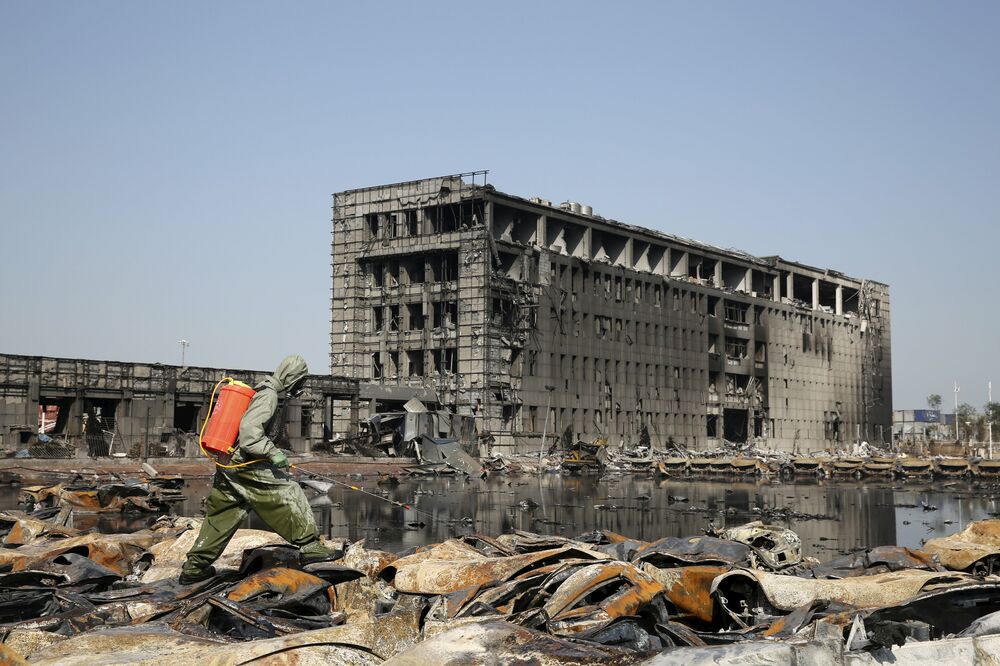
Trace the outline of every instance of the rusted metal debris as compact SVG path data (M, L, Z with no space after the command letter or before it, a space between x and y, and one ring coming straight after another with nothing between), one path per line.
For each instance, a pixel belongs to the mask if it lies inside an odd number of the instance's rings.
M73 484L59 484L51 486L30 486L21 488L19 502L29 513L46 507L86 514L95 513L166 513L173 503L183 500L184 496L170 479L155 479L145 482L107 483L99 485Z
M531 663L545 664L742 663L751 655L769 655L767 663L875 663L898 649L949 664L948 645L974 646L979 651L1000 628L1000 580L981 564L1000 554L1000 521L981 521L922 550L882 546L823 564L802 556L795 532L757 522L704 535L644 542L604 530L572 538L517 532L493 537L474 533L420 549L402 556L366 548L363 541L348 546L339 560L300 566L297 552L268 531L240 530L218 563L218 576L190 587L177 583L178 568L200 525L196 519L163 517L150 528L129 534L84 533L21 512L0 513L0 634L3 663L80 664L181 662L318 664Z
M923 550L937 557L941 564L950 569L960 571L967 571L981 575L992 575L1000 573L1000 520L985 520L971 523L961 532L948 536L929 540L924 546Z

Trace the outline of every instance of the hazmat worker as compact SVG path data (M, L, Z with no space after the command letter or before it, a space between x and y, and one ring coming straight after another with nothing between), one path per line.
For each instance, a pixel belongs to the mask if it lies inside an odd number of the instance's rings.
M229 469L218 466L206 505L206 515L197 539L188 554L179 579L181 584L191 584L212 578L217 572L211 565L221 554L251 508L274 531L291 544L299 548L301 562L308 563L330 559L340 554L322 545L309 503L302 489L285 471L289 466L288 457L273 443L284 424L283 410L278 410L280 394L296 397L302 393L308 372L306 361L300 355L291 355L282 360L275 371L255 387L256 392L240 422L238 441L229 464L234 465L256 461L248 466Z

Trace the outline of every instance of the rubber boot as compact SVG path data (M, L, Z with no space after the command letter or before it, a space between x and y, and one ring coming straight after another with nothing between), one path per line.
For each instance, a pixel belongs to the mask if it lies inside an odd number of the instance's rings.
M195 572L187 572L183 571L179 577L179 583L182 585L189 585L211 579L217 575L216 569L212 566L210 566Z

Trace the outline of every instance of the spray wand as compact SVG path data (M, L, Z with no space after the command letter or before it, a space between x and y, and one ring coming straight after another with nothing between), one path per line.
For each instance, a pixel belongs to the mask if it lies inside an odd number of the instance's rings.
M418 509L412 505L390 499L356 486L343 482L331 477L311 471L294 464L289 467L298 470L309 475L335 484L340 486L384 501L402 508L414 511L433 519L435 516L431 513Z

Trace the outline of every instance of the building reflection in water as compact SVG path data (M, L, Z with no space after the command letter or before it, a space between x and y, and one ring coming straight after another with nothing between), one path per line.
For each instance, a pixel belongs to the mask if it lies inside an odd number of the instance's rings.
M996 501L967 485L935 490L931 484L910 486L845 482L763 483L659 480L626 476L606 480L590 477L547 475L540 477L493 477L484 482L445 478L410 480L385 491L393 500L411 502L431 518L352 491L337 489L312 501L323 533L355 541L366 537L369 547L398 551L476 532L494 536L516 529L571 537L597 529L605 529L642 540L701 534L708 526L727 527L762 518L759 512L780 509L828 518L813 519L769 517L766 522L791 528L801 536L805 553L825 560L840 552L892 543L917 548L924 539L956 532L969 520L982 519L997 511ZM922 504L939 507L937 511L924 511ZM382 493L376 485L365 489Z

